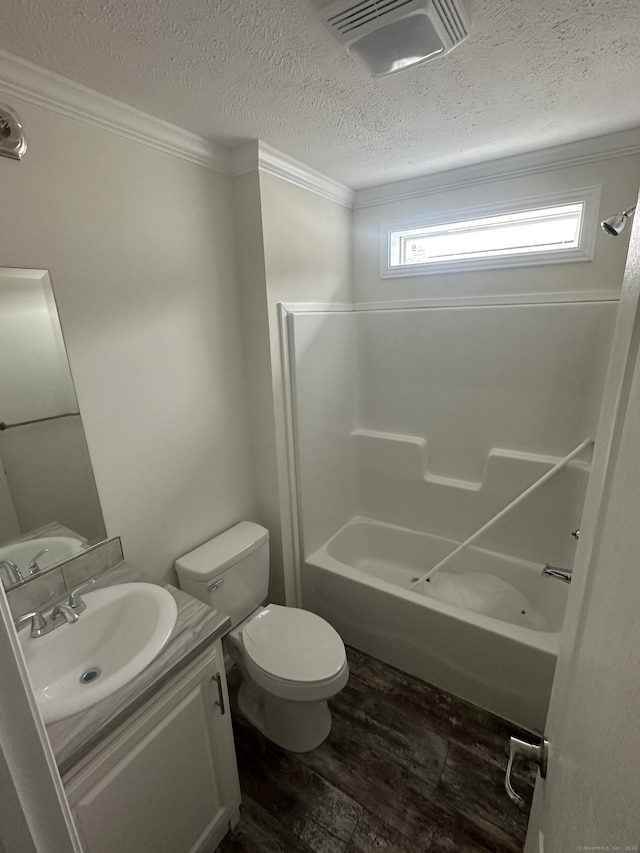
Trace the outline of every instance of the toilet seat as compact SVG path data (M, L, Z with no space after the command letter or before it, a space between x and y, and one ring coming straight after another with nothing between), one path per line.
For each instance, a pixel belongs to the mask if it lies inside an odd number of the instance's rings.
M262 610L243 627L242 636L244 649L253 664L267 676L284 682L309 684L331 681L343 670L346 660L344 645L339 635L329 623L317 615L302 609L271 604Z
M325 620L307 611L270 604L258 609L242 623L229 633L228 640L231 656L239 654L249 675L260 688L270 695L294 702L314 702L326 700L337 694L346 685L349 675L349 669L343 642L339 635ZM291 648L290 654L283 653L284 660L279 659L279 651L285 645ZM299 674L298 678L283 677L282 673ZM263 632L266 637L264 646L259 643ZM295 611L292 615L282 615L281 611ZM259 618L265 611L269 611L271 616ZM320 678L309 680L309 672ZM319 663L312 662L317 655ZM258 619L258 624L251 626ZM322 649L326 646L326 654Z

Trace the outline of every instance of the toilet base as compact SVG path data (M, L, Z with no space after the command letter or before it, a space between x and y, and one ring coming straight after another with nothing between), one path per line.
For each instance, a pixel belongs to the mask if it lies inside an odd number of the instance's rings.
M331 729L331 716L327 701L292 701L273 696L245 677L238 693L238 704L241 712L246 719L267 738L286 750L298 753L308 752L319 746L327 737Z

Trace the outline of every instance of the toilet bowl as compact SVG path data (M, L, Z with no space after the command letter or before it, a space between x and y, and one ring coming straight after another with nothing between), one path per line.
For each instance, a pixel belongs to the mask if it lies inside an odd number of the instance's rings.
M318 747L330 732L331 716L327 701L346 685L349 673L344 645L339 635L329 623L317 615L302 609L273 604L262 606L267 594L269 565L268 530L252 522L241 522L178 560L175 565L181 589L230 616L232 629L223 641L225 652L238 667L243 679L238 694L238 705L244 717L270 740L291 752L305 752Z
M226 648L244 678L238 694L238 705L245 718L268 738L283 748L293 752L307 752L319 746L330 733L331 718L327 700L335 695L346 685L349 673L344 646L339 635L326 621L308 611L272 604L258 609L227 635Z

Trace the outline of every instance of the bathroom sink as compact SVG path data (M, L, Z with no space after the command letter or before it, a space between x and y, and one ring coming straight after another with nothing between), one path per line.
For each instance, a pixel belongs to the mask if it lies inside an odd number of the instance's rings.
M42 570L74 555L85 548L85 543L81 540L71 537L64 536L52 537L41 537L9 544L0 548L0 561L9 560L16 564L24 578L30 577L29 564L38 554L46 549L46 552L37 558L38 567Z
M170 637L176 621L177 609L175 600L168 590L154 584L134 582L114 586L81 595L87 606L75 623L64 624L40 638L31 638L28 625L19 635L35 696L45 723L55 722L87 708L110 695L139 674L160 652Z

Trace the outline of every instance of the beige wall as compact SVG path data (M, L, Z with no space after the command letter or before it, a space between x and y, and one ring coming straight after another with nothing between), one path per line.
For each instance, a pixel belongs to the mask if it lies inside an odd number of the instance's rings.
M275 307L278 302L350 302L352 298L351 285L351 210L290 183L265 173L260 173L260 184L267 282L271 320L276 316Z
M600 219L625 209L634 203L640 181L640 155L633 155L541 172L536 174L497 180L358 209L354 210L354 300L359 303L411 299L451 298L554 293L558 291L575 291L620 290L630 229L617 239L608 238L598 227L593 261L476 271L381 279L379 246L381 225L391 221L508 201L517 200L602 184Z
M231 180L204 168L12 98L23 121L30 147L22 163L0 158L0 182L5 208L0 236L0 266L42 268L50 270L108 533L122 536L126 558L158 576L171 577L173 559L256 510L247 423L239 294L235 265Z
M278 312L278 303L305 302L324 303L351 302L351 210L270 175L261 173L259 178L263 237L266 302L268 317L269 351L263 355L270 360L274 432L276 469L272 464L264 472L261 500L266 516L271 520L273 556L271 593L276 600L284 600L285 577L293 581L293 543L289 520L291 516L289 497L282 368Z
M238 268L241 289L246 378L249 395L249 423L254 471L257 509L253 520L263 524L270 532L270 560L271 566L269 599L275 601L284 601L282 562L280 507L275 486L277 482L277 468L274 411L272 392L263 231L260 196L260 183L258 171L234 178L234 207L236 230L238 237Z

